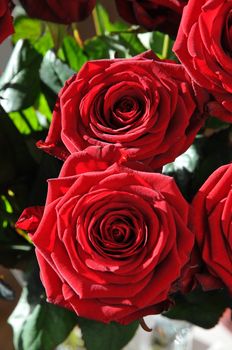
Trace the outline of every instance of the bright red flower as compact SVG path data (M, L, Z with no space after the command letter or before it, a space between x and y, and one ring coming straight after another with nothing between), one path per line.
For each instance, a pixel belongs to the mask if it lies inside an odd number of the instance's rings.
M219 281L229 289L232 294L232 163L219 168L211 175L200 189L194 199L192 216L193 224L193 231L195 232L197 242L204 264L208 272L198 276L198 279L205 289L219 288Z
M112 146L98 151L93 147L84 151L72 154L66 161L58 178L49 180L48 195L42 218L36 230L34 224L41 215L41 211L25 215L19 221L18 226L25 228L23 221L25 220L36 248L36 252L41 272L41 278L46 290L48 301L69 308L81 316L105 322L115 321L126 324L147 314L159 313L169 306L171 293L177 289L172 287L180 277L183 266L188 262L194 239L192 232L187 228L188 222L189 206L180 193L173 179L167 176L131 169L117 163L112 164ZM133 164L135 169L141 165Z
M185 8L183 14L177 38L174 47L174 51L194 81L207 90L213 95L214 99L208 104L208 108L211 115L230 122L232 121L232 103L231 99L232 89L232 1L224 0L191 0Z
M186 4L188 0L116 0L116 4L120 15L123 19L133 24L137 24L142 26L149 30L158 30L163 31L171 35L176 35L179 25L183 8Z
M83 20L88 17L96 4L96 0L70 0L66 1L52 0L41 0L37 1L33 0L20 0L23 6L27 12L29 16L40 19L57 23L68 24L73 22L77 22Z
M0 43L4 40L10 35L13 34L14 30L13 24L13 20L11 15L12 5L11 1L7 0L1 0L0 3Z
M189 147L199 129L204 123L205 118L203 110L206 97L202 89L194 89L184 68L180 65L170 61L161 61L151 51L130 59L120 59L91 61L85 64L81 70L69 80L61 91L55 108L48 136L44 142L39 142L38 146L50 153L62 159L66 159L69 153L80 151L91 145L102 146L113 144L124 151L125 156L129 159L138 160L148 164L155 170L165 164L172 161Z

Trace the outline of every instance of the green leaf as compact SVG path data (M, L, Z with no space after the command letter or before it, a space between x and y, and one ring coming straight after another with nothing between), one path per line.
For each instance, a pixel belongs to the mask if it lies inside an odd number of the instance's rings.
M186 295L178 295L175 300L176 305L163 315L172 319L176 319L185 320L204 328L210 328L216 325L219 319L222 315L224 311L227 307L232 307L232 300L228 294L225 290L217 290L208 292L204 292L199 290L193 292Z
M107 42L105 42L104 37L95 37L85 41L84 46L84 50L86 53L89 60L94 60L99 59L110 58L110 50Z
M99 24L101 35L85 42L85 49L90 59L111 58L119 57L122 58L134 56L142 52L146 51L146 48L140 40L136 32L131 31L128 25L121 22L111 22L109 16L107 12L102 5L98 4L96 7L96 11L97 17Z
M118 34L111 36L101 36L101 40L106 44L108 51L108 56L113 59L116 58L124 58L131 57L130 53L129 52L129 48L125 47L125 46L124 42L122 42Z
M43 94L40 93L33 106L21 111L9 113L9 116L12 121L21 134L28 135L35 132L41 131L48 128L51 120L52 114L46 98Z
M1 212L0 223L0 264L7 268L19 268L21 262L25 263L25 261L31 256L32 247L29 243L12 229L9 225L7 216L4 222L4 219L5 213ZM17 219L19 216L17 214Z
M119 35L119 39L120 43L122 43L132 57L145 51L146 51L146 48L140 40L136 33L122 33L120 34Z
M43 94L40 94L35 104L35 109L37 113L39 112L41 114L46 118L48 122L51 122L52 114L51 110L48 104L48 102L46 98Z
M114 322L108 324L104 324L99 322L86 319L82 318L79 318L78 323L81 329L83 337L87 350L120 350L131 340L134 335L136 331L138 326L138 322L134 322L126 326L118 324Z
M31 107L27 109L19 112L13 112L9 114L10 117L21 134L29 134L36 131L41 131L42 127L39 121L38 117L34 108L32 107Z
M14 28L15 32L12 37L13 43L15 44L18 40L23 39L27 39L32 43L36 41L42 35L43 31L42 23L38 20L30 18L26 16L20 16L19 18L18 16L14 22Z
M191 200L193 193L193 177L199 163L199 155L197 147L194 144L189 147L189 149L181 155L175 159L175 161L164 166L162 172L167 175L174 177L175 180L180 190L187 200Z
M5 111L8 113L24 109L32 105L34 102L39 92L39 68L42 58L30 44L30 43L26 41L21 40L17 42L8 64L0 80L0 103Z
M19 132L7 114L2 114L0 117L0 156L1 162L0 181L0 185L6 186L10 185L19 177L23 177L31 172L34 166L33 161L27 149L23 136Z
M70 37L65 37L63 41L62 49L65 61L66 61L71 68L75 71L79 71L82 66L88 59L84 53L82 48L79 47L76 42L74 38Z
M8 268L14 268L17 264L18 268L20 261L24 260L31 254L32 246L27 243L24 238L23 238L13 229L15 222L19 216L22 209L18 213L13 212L13 203L9 201L11 197L2 195L0 197L0 264Z
M77 323L77 319L75 315L67 310L48 303L45 303L41 305L36 305L32 312L27 319L24 325L23 330L21 336L22 342L22 347L18 350L42 350L54 350L54 348L65 340L71 331Z
M27 301L27 290L25 287L22 292L21 296L16 307L13 312L10 316L8 320L8 323L12 326L13 330L13 338L15 350L20 350L22 349L21 342L21 331L23 327L23 326L27 319L30 313L30 306Z
M64 85L65 81L72 76L75 72L64 63L58 58L56 56L54 52L50 50L45 55L41 65L40 72L40 77L43 83L47 86L56 94L57 94Z
M222 130L227 128L231 125L230 124L218 119L219 118L211 117L207 119L205 125L205 129L212 129L216 131Z
M44 56L48 50L51 50L54 46L54 44L50 33L47 28L46 28L45 32L42 35L38 40L33 43L33 46L37 52Z
M197 162L199 161L199 155L197 151L196 147L193 143L188 149L188 150L181 155L175 159L175 161L164 166L164 173L169 175L170 173L174 173L178 171L178 170L185 169L189 171L191 173L193 173L197 166Z
M166 57L163 57L164 51L165 40L167 39L167 35L157 31L156 31L152 33L150 40L150 48L156 53L159 58L165 58L169 59L178 60L172 51L172 49L174 42L175 41L170 38L168 40L167 46L165 49L166 53Z
M54 350L56 346L64 341L77 323L77 316L68 310L45 302L45 297L44 290L39 277L39 270L37 262L33 258L33 261L29 261L27 267L27 272L24 276L25 282L26 282L20 299L14 311L8 320L12 327L14 332L14 342L15 350Z
M232 162L232 154L230 144L232 135L231 130L227 128L227 129L217 132L210 137L206 137L202 135L195 140L195 144L197 148L200 158L199 163L196 170L193 175L193 182L192 180L193 188L193 192L196 193L201 186L216 169L223 165Z
M51 178L55 178L59 176L59 173L63 162L54 157L52 157L48 155L41 151L40 151L42 155L39 167L37 171L37 175L35 179L33 188L31 190L31 200L38 205L44 205L46 199L47 193L47 179Z
M13 34L12 39L14 44L21 39L25 39L29 40L32 45L39 53L43 55L50 49L54 46L53 42L52 37L45 22L30 18L24 15L20 15L15 19L14 24L15 33Z
M98 36L86 41L84 48L89 60L101 59L108 58L125 58L134 56L145 51L146 51L146 47L142 44L138 37L136 33L120 33L122 34L106 35Z
M96 8L98 19L100 22L100 26L102 30L102 32L109 33L114 32L118 32L125 31L129 29L129 26L125 23L117 21L118 22L111 22L107 11L106 10L102 5L98 3L96 7Z

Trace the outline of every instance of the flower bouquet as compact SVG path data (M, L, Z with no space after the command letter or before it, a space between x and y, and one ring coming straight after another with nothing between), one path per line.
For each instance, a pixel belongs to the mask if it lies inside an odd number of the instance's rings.
M12 2L4 0L0 6L0 41L12 34L13 51L8 63L0 78L1 147L0 198L0 265L23 270L23 291L17 307L9 319L14 331L14 345L16 350L52 350L66 339L75 326L79 326L85 346L88 350L109 349L120 350L133 336L139 324L147 329L143 316L158 314L171 318L185 320L206 328L214 326L226 308L232 307L232 189L232 128L232 0L117 0L110 2L90 0L70 0L65 3L54 0L33 1L23 0L14 8ZM4 299L11 298L13 293L3 276L0 280L0 296Z

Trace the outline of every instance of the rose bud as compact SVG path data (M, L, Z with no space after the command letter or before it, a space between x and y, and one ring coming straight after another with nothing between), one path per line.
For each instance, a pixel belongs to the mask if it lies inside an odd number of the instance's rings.
M66 2L57 0L42 0L38 1L32 0L20 0L22 4L29 16L47 21L64 24L70 24L73 22L77 22L83 20L88 17L91 13L96 3L96 0L70 0Z
M117 9L121 17L126 21L132 24L138 24L151 31L155 30L159 30L163 32L167 33L173 36L177 33L183 9L186 4L188 0L126 0L116 0Z

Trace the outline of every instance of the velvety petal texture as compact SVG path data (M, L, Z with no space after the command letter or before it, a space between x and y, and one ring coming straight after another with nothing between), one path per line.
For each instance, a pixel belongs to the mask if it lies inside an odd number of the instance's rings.
M26 231L31 234L35 232L41 220L43 215L44 207L42 206L35 206L33 207L29 207L24 210L19 218L17 222L17 227Z
M167 33L171 35L175 35L178 29L183 9L183 7L187 4L188 0L115 0L119 14L126 21L130 23L140 25L149 30L159 30Z
M228 122L232 122L232 27L232 0L191 0L185 8L183 14L177 38L174 47L174 51L190 75L192 79L211 93L214 98L209 104L208 107L210 114Z
M8 0L1 0L0 3L0 43L4 41L9 35L13 34L14 30L13 23L13 19L11 15L11 11L13 6L12 2Z
M208 96L203 90L192 86L190 79L185 70L182 66L171 61L160 61L153 52L150 51L130 59L118 59L91 61L86 63L80 71L69 80L61 91L54 112L47 140L38 143L39 147L61 159L66 159L68 154L82 150L89 146L103 146L112 144L121 149L129 160L142 161L155 169L173 160L190 146L196 134L205 121L204 106Z
M115 321L126 324L147 314L159 313L169 306L171 293L176 289L172 287L181 276L182 269L188 261L195 237L188 228L189 206L182 196L172 178L159 174L133 170L118 163L111 164L110 159L111 151L109 147L96 154L93 148L71 155L65 162L58 178L49 180L47 200L42 218L36 230L31 236L36 248L36 252L41 271L41 278L46 290L48 301L71 309L81 316L105 322ZM19 226L23 224L22 217Z
M41 0L37 1L33 0L20 0L21 4L25 9L29 16L47 21L64 24L69 24L73 22L77 22L83 20L88 17L91 13L93 9L96 4L96 0L70 0L66 1L54 0Z
M211 175L198 192L193 202L193 213L192 217L193 223L193 229L196 235L197 243L203 260L208 273L199 276L199 280L205 289L218 288L219 284L218 281L229 289L232 294L232 163L219 168Z

